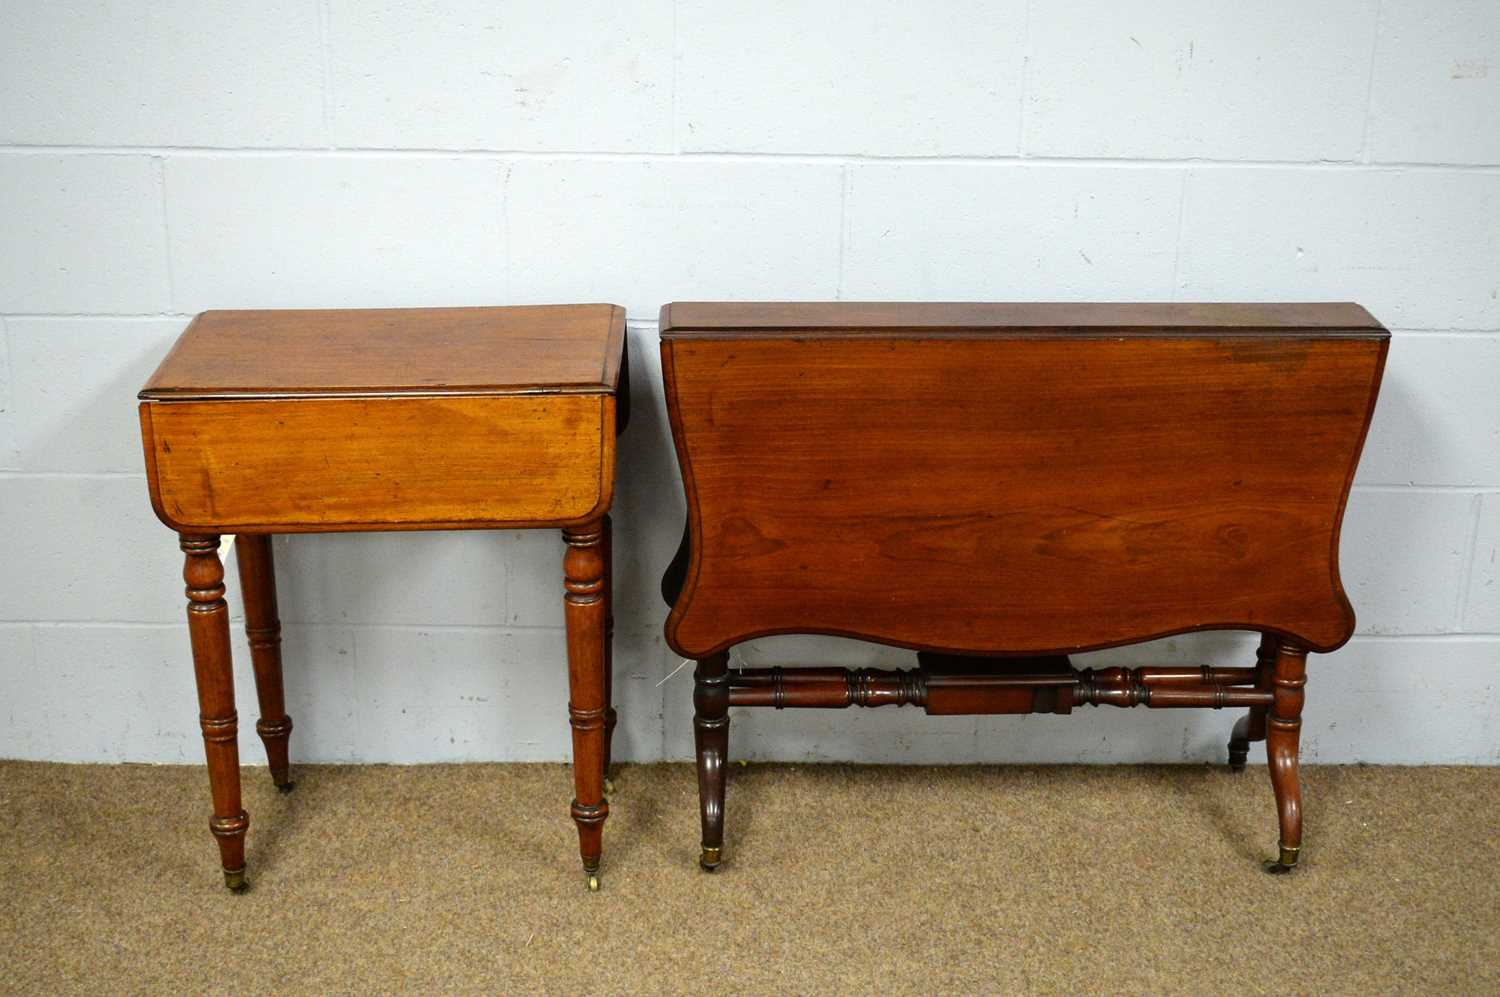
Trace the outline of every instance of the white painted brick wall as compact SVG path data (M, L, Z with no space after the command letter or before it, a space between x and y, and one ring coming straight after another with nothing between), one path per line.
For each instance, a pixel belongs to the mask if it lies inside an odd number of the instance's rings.
M1401 335L1393 340L1377 409L1356 480L1358 484L1486 486L1500 480L1500 339L1492 335L1439 334Z
M1448 329L1492 331L1500 327L1500 171L1487 171L1255 167L1246 169L1197 168L1189 172L1178 257L1179 296L1185 300L1290 298L1319 300L1333 297L1360 300L1392 329Z
M166 223L172 235L170 250L174 311L193 313L212 307L304 307L315 306L476 304L494 301L506 282L500 164L489 160L421 157L243 157L216 155L166 158Z
M677 135L682 151L781 153L839 153L878 156L1013 155L1017 152L1027 4L1022 0L953 0L933 4L894 0L872 0L858 5L794 0L681 0L678 12Z
M6 319L0 318L0 472L17 470L19 466L19 447L15 416L15 408L12 396L7 327Z
M515 301L610 300L623 305L636 319L654 319L662 303L677 297L716 298L831 298L835 295L840 243L841 170L835 165L764 162L592 161L527 160L508 165L505 198L511 259L511 293Z
M7 322L14 405L25 417L15 421L14 432L21 466L33 472L108 473L139 474L143 466L139 424L121 416L182 330L183 322L175 319L13 318Z
M40 714L45 707L42 674L36 664L32 625L0 623L0 712L5 731L5 754L12 757L31 758L47 758L51 756L51 740L55 735L54 730L40 721ZM147 757L163 757L159 749ZM153 709L152 716L163 715Z
M325 138L322 69L318 4L309 0L155 0L151 3L17 2L0 5L0 142L22 145L196 145L238 147L323 145Z
M0 307L7 313L145 313L165 311L170 300L159 161L136 155L63 154L11 154L0 157L0 222L6 243L0 257Z
M1500 494L1492 492L1481 497L1481 509L1471 556L1473 563L1467 595L1462 629L1475 633L1492 634L1500 630Z
M1500 144L1500 1L1162 2L725 3L655 0L586 5L275 0L264 4L63 1L0 6L0 757L188 762L201 760L176 544L148 508L133 393L191 314L207 307L366 306L609 300L629 306L634 419L621 444L617 505L617 753L625 759L687 758L691 751L691 674L662 642L658 580L678 541L683 505L661 392L654 319L671 298L1250 300L1356 298L1396 330L1385 387L1344 527L1343 568L1361 632L1344 650L1312 661L1304 743L1312 761L1500 762ZM294 757L327 761L554 760L568 757L558 537L542 532L278 538ZM879 761L1182 761L1220 758L1231 717L1217 713L1092 710L1075 717L928 718L910 709L811 713L736 712L736 757ZM908 666L906 652L834 639L785 637L749 643L736 653L748 662ZM1246 660L1254 643L1241 635L1198 634L1090 656L1090 664ZM236 660L242 714L255 711L247 654Z
M181 620L182 560L171 534L165 534L150 505L143 474L63 474L24 472L0 475L0 550L4 557L0 580L0 622L177 622ZM233 612L238 615L237 582L231 565L227 578ZM133 419L134 402L126 402Z
M624 0L589 5L567 20L553 4L451 0L441 3L370 3L363 0L330 0L328 7L332 140L342 147L652 152L672 152L672 0Z
M849 168L842 292L848 298L1079 300L1161 300L1170 298L1184 176L1176 170L981 164L933 165L858 165Z
M1360 634L1435 634L1457 630L1459 608L1472 556L1473 525L1478 511L1479 497L1462 491L1392 490L1358 489L1349 500L1341 535L1341 577L1357 617Z
M1382 4L1368 119L1368 149L1376 160L1393 162L1494 164L1500 160L1500 130L1495 123L1500 107L1500 13L1492 0L1409 0Z
M1055 156L1285 160L1353 159L1360 151L1374 37L1376 0L1278 0L1249 4L1225 0L1159 0L1155 3L1106 3L1095 0L1032 3L1024 133L1028 154Z

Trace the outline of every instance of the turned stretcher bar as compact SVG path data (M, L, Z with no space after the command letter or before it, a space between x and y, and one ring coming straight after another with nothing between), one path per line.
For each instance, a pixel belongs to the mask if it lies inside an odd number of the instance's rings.
M1270 706L1274 695L1268 690L1253 688L1258 676L1256 668L1162 667L1074 669L1066 664L1044 670L1025 670L1049 659L1021 659L1016 663L997 664L989 671L945 669L941 664L925 664L917 669L848 669L836 667L730 669L729 674L729 705L777 708L834 708L921 705L929 715L1028 713L1069 714L1075 705L1163 708L1241 708Z

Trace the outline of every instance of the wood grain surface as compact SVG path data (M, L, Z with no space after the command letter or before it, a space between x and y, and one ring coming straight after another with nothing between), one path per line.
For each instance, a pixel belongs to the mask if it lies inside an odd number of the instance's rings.
M594 391L614 390L618 382L624 332L624 309L606 304L466 308L210 311L197 316L141 392L142 399L292 394L495 392Z
M690 562L666 629L670 645L684 656L704 658L749 637L786 632L842 634L928 650L1001 654L1060 654L1208 627L1272 631L1318 651L1337 647L1353 633L1354 617L1337 575L1341 515L1378 387L1388 337L1382 328L1351 329L1359 306L1224 306L1217 327L1215 306L887 306L877 322L865 306L734 306L717 318L709 306L670 305L662 342L664 377L689 506ZM992 325L958 339L905 329L945 308L962 308L993 321L996 309L1015 309L1022 329L1055 318L1117 330L1110 335L1020 334ZM819 316L836 330L826 336L801 324ZM1149 307L1138 335L1119 330ZM1277 331L1267 323L1275 316L1298 327ZM797 327L780 331L758 324L775 319ZM712 334L683 334L680 321Z
M1160 333L1218 335L1275 331L1288 336L1323 335L1346 330L1358 336L1383 331L1381 324L1356 303L1209 303L839 302L674 302L662 307L660 327L663 338L741 336L761 331L773 336L803 330L825 337L836 335L889 336L917 329L929 334L945 331L975 336L1031 334L1056 335L1127 333L1133 335Z
M140 407L153 505L162 521L178 531L266 532L564 525L598 518L612 501L615 448L614 397L605 395L538 395L147 402Z

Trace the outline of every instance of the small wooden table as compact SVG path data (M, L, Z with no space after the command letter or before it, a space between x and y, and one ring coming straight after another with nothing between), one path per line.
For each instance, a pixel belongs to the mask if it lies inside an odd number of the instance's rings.
M270 536L277 533L395 530L561 528L567 546L563 561L575 792L572 808L588 885L597 890L603 825L609 812L603 789L615 716L611 707L610 508L614 486L615 438L625 425L624 311L615 305L378 310L212 311L197 316L141 392L140 417L151 500L159 519L178 533L184 554L188 621L213 801L212 832L218 840L226 885L234 891L245 887L244 839L249 819L242 807L228 616L219 550L220 534L238 535L237 559L260 710L257 730L265 745L273 780L284 790L291 789L287 745L293 723L284 708L278 618Z
M1303 840L1298 752L1307 653L1335 650L1354 633L1354 615L1337 572L1340 522L1381 380L1389 336L1379 322L1354 304L1039 304L677 303L662 309L662 376L687 499L688 526L683 547L664 581L669 646L698 663L694 693L704 868L721 862L730 706L841 708L913 704L933 714L1070 713L1076 705L1243 709L1228 746L1231 766L1243 769L1251 741L1265 741L1281 831L1276 873L1296 865ZM920 666L909 670L728 667L728 651L739 641L781 633L835 634L914 649ZM1255 665L1074 669L1067 655L1209 628L1254 631L1262 636Z

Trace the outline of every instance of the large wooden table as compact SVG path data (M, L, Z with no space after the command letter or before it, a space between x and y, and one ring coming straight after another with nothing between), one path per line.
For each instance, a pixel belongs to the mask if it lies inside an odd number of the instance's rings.
M1389 334L1357 304L675 304L662 309L662 370L689 513L684 545L664 581L669 646L697 662L695 704L704 868L722 861L728 706L831 707L915 704L934 714L1067 713L1079 704L1246 709L1229 743L1230 764L1242 769L1252 741L1264 740L1281 824L1277 872L1297 864L1303 838L1297 754L1308 652L1337 649L1354 631L1354 615L1337 573L1340 521L1381 379ZM728 650L739 641L781 633L836 634L918 650L916 669L728 668ZM1254 665L1073 669L1068 654L1208 628L1260 633Z
M572 811L589 888L597 888L603 825L609 811L603 788L615 715L610 705L610 506L614 489L615 437L623 427L624 312L611 304L496 308L206 312L195 319L141 392L140 417L151 500L158 517L179 535L184 554L188 621L213 801L212 832L218 840L226 885L237 891L245 886L244 840L249 821L241 803L235 698L219 536L234 533L260 711L257 727L277 786L291 789L287 744L293 723L285 711L271 536L278 533L393 530L561 528L575 789Z

